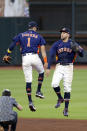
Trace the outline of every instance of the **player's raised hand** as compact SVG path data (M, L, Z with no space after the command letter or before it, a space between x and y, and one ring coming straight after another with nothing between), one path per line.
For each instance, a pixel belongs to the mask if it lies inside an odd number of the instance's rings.
M50 73L50 69L46 69L46 76L48 77Z

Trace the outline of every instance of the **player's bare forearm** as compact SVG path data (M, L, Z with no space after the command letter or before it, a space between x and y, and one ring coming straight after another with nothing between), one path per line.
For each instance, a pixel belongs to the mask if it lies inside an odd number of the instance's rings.
M42 46L41 47L41 52L43 59L46 57L46 50L44 45Z
M47 60L46 52L44 44L42 47L41 45L41 52L44 62L44 68L46 69L48 65Z
M23 111L23 108L19 103L17 106L17 109L21 111L22 109Z
M46 76L48 77L50 73L50 69L46 69Z
M48 65L48 63L44 63L44 69L47 69Z

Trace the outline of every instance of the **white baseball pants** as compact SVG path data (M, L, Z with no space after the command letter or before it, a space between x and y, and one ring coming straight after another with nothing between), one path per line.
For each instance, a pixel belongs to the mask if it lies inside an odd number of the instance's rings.
M34 67L37 71L39 74L44 72L44 69L43 64L41 60L38 55L39 54L26 53L26 55L24 56L22 56L22 66L24 73L25 77L25 81L31 83L32 81L32 68Z
M64 91L65 92L71 92L71 88L73 76L73 64L72 63L69 65L64 65L66 66L58 64L57 64L55 69L52 81L52 87L54 88L59 86L61 80L63 79Z

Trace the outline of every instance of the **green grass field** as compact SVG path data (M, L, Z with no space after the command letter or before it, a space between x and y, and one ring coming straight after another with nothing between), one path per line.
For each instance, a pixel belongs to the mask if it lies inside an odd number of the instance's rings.
M1 94L2 90L7 88L11 90L12 94L12 96L16 98L16 99L23 107L23 111L20 112L15 109L18 113L19 117L30 118L49 118L66 119L87 119L87 69L74 69L74 77L72 85L71 102L70 100L69 111L69 116L68 118L64 117L62 111L63 113L64 105L63 103L59 109L55 109L54 107L57 101L57 99L56 95L53 90L51 86L51 82L53 73L53 69L51 72L49 77L47 78L45 77L42 88L42 92L44 93L45 99L40 99L35 97L35 93L37 88L37 79L38 75L36 71L33 72L33 77L32 92L32 96L34 104L37 109L37 111L35 112L31 112L28 107L28 101L26 93L24 77L23 71L20 69L16 70L12 69L8 69L8 70L5 69L1 70L0 68L0 96ZM60 85L62 89L62 95L63 93L63 85L61 81Z

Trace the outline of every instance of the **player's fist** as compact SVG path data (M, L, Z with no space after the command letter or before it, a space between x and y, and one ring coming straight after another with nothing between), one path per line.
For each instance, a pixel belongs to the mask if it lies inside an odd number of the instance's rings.
M48 63L44 63L44 68L47 69L48 65Z
M46 76L48 77L50 73L50 69L46 69Z

